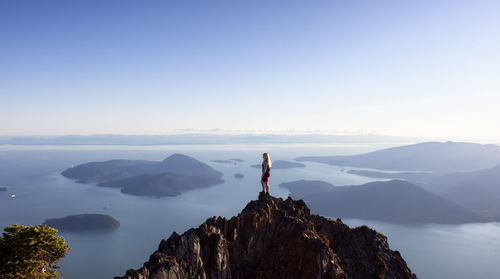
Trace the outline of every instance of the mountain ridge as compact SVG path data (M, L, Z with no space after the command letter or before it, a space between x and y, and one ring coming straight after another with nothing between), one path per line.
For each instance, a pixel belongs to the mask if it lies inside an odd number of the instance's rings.
M375 278L416 278L406 264L399 252L390 250L386 237L365 226L350 228L339 220L335 221L313 214L302 200L282 199L260 193L258 200L250 201L240 214L229 219L218 217L209 218L197 228L190 229L181 235L174 232L168 239L160 242L158 250L153 253L143 267L137 270L128 270L124 276L115 279L220 278L224 279L263 278L352 278L356 279Z
M456 224L472 222L486 222L487 218L460 206L445 198L423 189L409 182L398 180L372 182L360 185L346 186L337 187L331 184L321 181L313 181L302 180L279 184L279 186L290 190L292 198L298 198L306 200L314 211L320 214L331 216L332 215L339 216L343 218L355 218L384 221L394 223L408 224L421 223L439 223Z
M415 144L389 148L356 155L328 156L304 156L294 159L297 161L311 161L335 165L397 171L432 171L442 173L468 171L473 171L494 166L500 164L500 146L489 144L485 145L473 143L459 142L424 142Z

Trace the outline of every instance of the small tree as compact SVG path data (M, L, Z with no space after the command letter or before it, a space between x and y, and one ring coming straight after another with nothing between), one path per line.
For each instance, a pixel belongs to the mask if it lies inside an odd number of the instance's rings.
M5 228L2 236L0 239L0 279L29 279L56 278L60 276L55 269L58 268L55 264L60 258L64 257L69 248L63 237L56 236L57 230L46 225L30 226L11 225Z

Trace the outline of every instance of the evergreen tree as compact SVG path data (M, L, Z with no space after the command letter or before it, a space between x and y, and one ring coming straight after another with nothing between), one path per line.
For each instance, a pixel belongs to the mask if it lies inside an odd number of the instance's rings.
M22 226L14 224L5 228L0 241L0 279L31 279L56 278L60 276L55 269L59 268L55 264L60 258L64 257L69 248L64 239L65 238L55 235L59 231L46 225L30 226Z

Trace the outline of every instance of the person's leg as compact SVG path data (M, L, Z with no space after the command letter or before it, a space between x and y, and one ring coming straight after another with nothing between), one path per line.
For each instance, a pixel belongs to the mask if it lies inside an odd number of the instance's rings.
M262 189L262 190L265 194L266 189L265 184L266 182L261 179Z
M269 182L265 182L265 191L268 195L269 193Z

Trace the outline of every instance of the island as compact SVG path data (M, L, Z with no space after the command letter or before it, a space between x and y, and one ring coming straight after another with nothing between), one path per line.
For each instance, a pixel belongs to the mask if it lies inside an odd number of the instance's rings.
M313 181L302 180L279 184L279 186L290 190L290 196L295 199L302 199L309 204L313 211L328 216L337 216L343 218L354 218L374 220L406 224L429 223L436 223L457 224L473 222L484 222L489 221L486 217L458 205L444 198L405 181L397 180L375 182L354 186L347 186L337 187L324 181Z
M156 197L175 196L179 195L183 192L191 190L204 188L223 183L222 179L211 177L189 176L178 175L169 173L162 173L160 174L145 174L123 179L115 180L98 184L99 186L115 188L121 188L122 193L140 196L152 196Z
M473 171L492 167L500 163L500 146L490 144L486 145L473 143L453 142L426 142L416 144L397 147L380 150L363 154L347 156L313 156L299 157L294 160L299 161L310 161L324 163L332 165L374 169L381 170L404 171L429 171L443 174L453 172Z
M231 164L234 162L231 160L212 160L209 162L220 163L227 164Z
M234 173L234 177L238 179L243 179L244 177L244 175L240 173L236 173L235 175Z
M277 160L272 162L272 169L281 169L300 168L307 166L303 163L291 162L283 160ZM260 168L263 166L260 164L254 164L256 165L251 165L251 167L256 168Z
M237 158L234 158L230 159L215 160L211 160L211 162L218 163L231 164L235 164L244 162L244 160Z
M105 187L120 188L122 193L140 196L162 197L167 196L176 196L186 191L203 188L223 183L222 174L211 167L191 157L181 154L174 154L160 162L137 160L113 160L102 162L93 162L87 163L65 170L62 175L69 178L75 179L80 183L95 183L99 186Z
M0 192L8 191L7 190L7 188L5 187L0 187Z
M72 215L61 218L47 219L43 224L57 229L64 232L80 232L103 231L108 231L113 230L119 227L120 223L110 215L96 214L81 214L79 215Z

